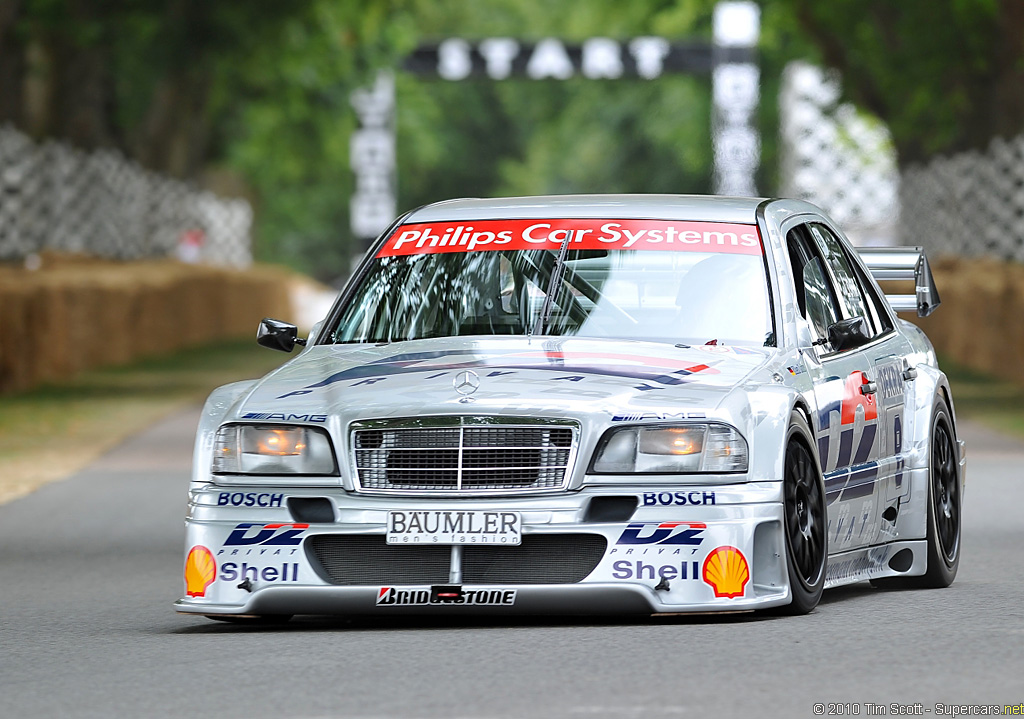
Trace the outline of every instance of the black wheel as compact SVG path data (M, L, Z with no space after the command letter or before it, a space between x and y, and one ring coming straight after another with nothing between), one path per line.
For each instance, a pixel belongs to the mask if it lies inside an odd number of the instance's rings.
M804 417L795 411L791 416L784 463L784 528L789 581L792 597L792 603L780 609L782 613L794 615L807 614L818 604L824 588L827 553L827 517L821 472L812 450L811 431Z
M208 619L233 624L249 626L268 626L284 624L291 620L294 615L270 615L248 616L216 615L205 615Z
M895 577L872 580L872 584L880 588L941 588L949 586L954 581L958 568L960 553L961 525L961 501L958 451L948 405L942 398L936 400L931 426L929 456L929 474L927 518L927 567L925 575L910 577Z

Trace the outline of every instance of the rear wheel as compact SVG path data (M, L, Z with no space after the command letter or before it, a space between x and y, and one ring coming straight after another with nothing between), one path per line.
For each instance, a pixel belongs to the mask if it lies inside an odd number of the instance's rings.
M802 415L794 411L791 418L784 463L784 528L789 581L792 597L791 604L781 609L783 613L796 615L809 613L818 604L824 587L827 552L827 519L821 474L811 449L811 431Z
M961 501L958 451L948 405L940 398L936 403L932 418L929 454L930 459L927 507L927 569L925 575L910 577L896 577L873 580L872 584L881 588L941 588L949 586L955 578L959 565L961 530Z

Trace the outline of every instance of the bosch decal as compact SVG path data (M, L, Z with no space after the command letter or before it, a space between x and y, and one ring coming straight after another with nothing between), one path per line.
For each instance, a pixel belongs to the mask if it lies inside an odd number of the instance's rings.
M517 590L484 590L464 589L459 597L450 600L432 599L430 588L411 588L381 587L377 593L376 606L406 606L451 605L499 606L514 606Z
M651 580L662 579L696 580L700 578L699 561L681 561L677 563L657 566L646 563L642 560L619 560L612 563L612 578L623 580L633 579L640 580L647 579Z
M664 492L650 492L641 494L642 506L685 506L716 505L716 495L714 491L666 491Z
M221 567L221 579L227 582L247 579L253 582L298 582L299 563L283 563L278 566L268 566L262 567L252 566L243 562L240 566L233 562L224 562Z
M217 501L217 506L248 507L259 507L264 508L277 507L281 507L284 496L283 493L225 492L220 492Z
M639 220L571 219L547 219L543 220L479 220L471 224L433 223L406 224L400 227L388 239L376 257L502 250L517 250L556 249L567 240L574 250L628 249L760 255L764 252L755 226L733 223Z

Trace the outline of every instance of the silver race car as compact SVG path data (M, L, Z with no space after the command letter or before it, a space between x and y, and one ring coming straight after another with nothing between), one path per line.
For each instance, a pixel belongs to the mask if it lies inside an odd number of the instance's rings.
M221 619L284 617L297 614L712 612L777 608L796 614L812 611L825 588L866 580L879 585L941 587L951 584L958 568L965 462L948 383L926 336L894 310L929 314L940 302L927 262L919 248L854 249L822 210L800 201L686 196L562 196L442 202L403 215L372 247L324 321L303 341L294 326L268 319L259 326L259 344L287 351L304 346L299 355L262 379L223 386L207 400L198 431L186 524L183 595L175 609ZM914 294L885 296L876 280L913 281Z

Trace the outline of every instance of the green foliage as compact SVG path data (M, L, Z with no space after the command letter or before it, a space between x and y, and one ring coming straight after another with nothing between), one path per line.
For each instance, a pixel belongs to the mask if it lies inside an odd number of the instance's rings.
M591 37L629 38L650 34L676 39L710 36L714 0L596 0L562 3L545 0L140 0L18 0L16 33L5 35L24 45L27 85L35 83L34 96L54 99L34 134L67 137L88 146L112 143L156 170L193 178L211 164L243 176L257 208L257 254L330 280L345 272L354 248L348 229L353 178L349 163L349 137L357 122L348 101L351 90L368 84L377 68L394 68L417 44L449 38L513 37L529 43L551 36L575 43ZM708 79L669 75L652 81L443 81L397 73L399 210L455 196L584 192L706 192L711 186ZM1024 2L1012 0L762 0L760 129L763 143L758 187L770 194L776 184L777 93L784 64L793 59L813 59L841 70L847 96L888 123L904 164L941 152L983 146L994 134L1012 135L1024 127Z
M305 13L296 13L282 24L278 42L261 47L245 65L235 65L224 72L233 81L219 99L219 109L225 116L222 139L225 163L243 174L255 191L257 215L257 255L262 259L284 263L326 280L346 272L352 251L348 228L348 199L354 186L349 161L349 138L357 123L347 100L351 91L370 82L375 68L392 66L415 42L405 23L392 15L404 6L400 0L394 2L314 0Z
M833 0L825 4L811 0L772 0L773 14L766 25L770 32L779 25L796 29L814 44L817 57L842 73L844 91L851 100L881 117L889 125L903 164L923 160L935 154L984 146L996 134L1014 134L1024 129L1024 102L1000 102L1000 84L1013 85L1012 95L1019 95L1022 49L1020 0Z

